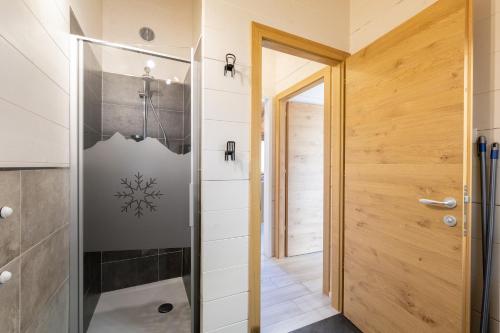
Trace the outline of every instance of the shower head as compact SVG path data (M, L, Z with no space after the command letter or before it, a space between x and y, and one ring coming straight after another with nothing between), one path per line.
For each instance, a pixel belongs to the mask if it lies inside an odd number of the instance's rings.
M144 72L145 72L142 76L143 80L147 81L151 81L155 79L154 78L151 74L150 75L151 69L149 66L145 66L144 68Z

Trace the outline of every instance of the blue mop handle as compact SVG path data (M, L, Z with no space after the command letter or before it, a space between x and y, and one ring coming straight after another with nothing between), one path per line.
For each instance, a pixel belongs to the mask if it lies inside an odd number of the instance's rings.
M480 173L481 207L481 220L482 242L482 254L483 282L484 282L486 263L486 259L487 255L486 251L487 247L486 245L488 222L487 218L488 212L488 203L487 192L488 184L487 186L486 164L487 140L485 136L480 136L477 141L477 150L479 158L480 164Z
M480 333L488 333L489 322L490 292L492 269L492 265L493 243L495 215L496 193L497 163L498 162L499 150L500 145L497 143L492 143L490 158L491 159L490 170L490 184L489 207L487 237L487 250L486 265L484 281L482 297L482 307Z
M493 143L492 145L490 158L493 160L493 159L498 160L499 154L499 144L497 143ZM486 144L485 145L486 147Z
M485 153L486 153L487 149L487 142L485 137L484 136L480 136L478 139L478 154Z

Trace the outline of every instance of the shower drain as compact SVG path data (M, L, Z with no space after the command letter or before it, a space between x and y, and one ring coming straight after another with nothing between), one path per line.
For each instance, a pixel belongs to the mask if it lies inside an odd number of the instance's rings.
M170 303L164 303L158 307L158 312L161 313L167 313L173 310L174 306Z

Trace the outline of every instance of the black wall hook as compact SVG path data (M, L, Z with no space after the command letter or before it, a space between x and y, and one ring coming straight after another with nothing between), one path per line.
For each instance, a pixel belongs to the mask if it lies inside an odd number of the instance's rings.
M227 54L226 55L226 64L224 68L224 76L226 76L228 71L229 72L231 73L231 77L234 77L235 73L235 69L236 57L234 54L230 53L229 53Z
M228 161L230 156L232 161L235 161L235 142L233 141L227 141L226 149L225 154L225 161Z

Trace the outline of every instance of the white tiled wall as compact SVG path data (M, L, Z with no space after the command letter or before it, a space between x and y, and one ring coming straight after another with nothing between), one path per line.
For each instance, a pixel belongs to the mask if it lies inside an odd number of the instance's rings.
M478 134L487 136L488 142L500 142L500 111L498 102L500 95L500 0L475 0L474 5L474 117L474 127L478 129ZM482 276L480 213L480 199L478 169L478 162L475 158L473 162L474 168L473 197L472 246L472 278L472 307L473 313L472 332L478 332L481 304ZM490 321L490 332L500 332L500 284L499 280L500 272L500 207L497 205L496 228L494 237L493 268L493 273L491 290ZM500 198L496 204L500 205ZM500 193L497 189L497 198Z
M256 21L348 51L348 0L319 0L312 6L308 0L291 1L285 0L268 1L262 0L247 1L243 0L204 0L202 9L203 15L202 29L204 58L203 68L202 185L202 332L235 333L247 331L248 307L248 239L249 172L251 59L251 21ZM233 53L237 56L236 77L223 76L225 53ZM228 140L236 141L236 162L224 162L224 150Z
M69 58L68 42L69 24L68 17L62 12L70 10L67 0L0 0L0 76L3 78L0 83L0 121L3 125L0 134L0 149L2 153L0 167L18 167L67 166L69 162Z

